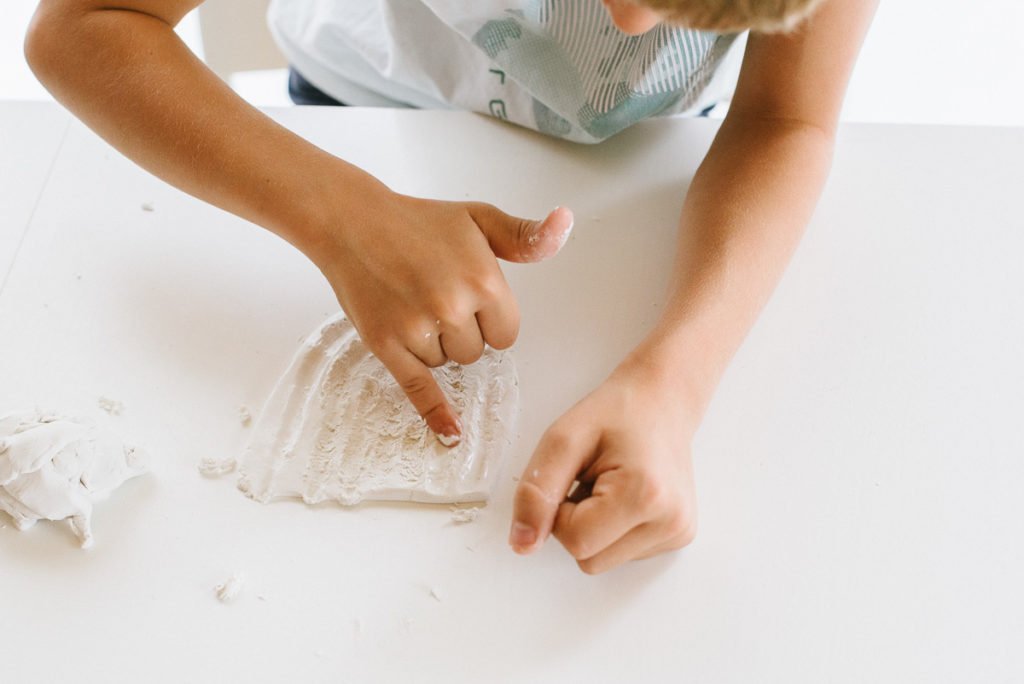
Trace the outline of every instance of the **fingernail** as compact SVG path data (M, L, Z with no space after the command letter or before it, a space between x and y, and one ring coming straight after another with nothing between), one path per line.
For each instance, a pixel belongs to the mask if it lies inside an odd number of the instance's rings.
M531 527L518 521L513 523L510 534L509 541L510 545L518 552L526 551L535 544L537 537L536 531Z
M448 433L436 433L437 440L447 447L452 447L458 444L461 440L460 434Z

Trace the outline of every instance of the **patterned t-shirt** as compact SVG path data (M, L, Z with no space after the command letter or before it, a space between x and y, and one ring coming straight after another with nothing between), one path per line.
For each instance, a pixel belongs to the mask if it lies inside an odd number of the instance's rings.
M659 115L700 112L725 93L708 85L736 37L661 25L640 36L628 36L615 28L601 0L302 0L273 0L270 11L271 29L289 60L301 74L329 95L349 104L461 109L482 112L554 136L580 142L600 142L642 119Z

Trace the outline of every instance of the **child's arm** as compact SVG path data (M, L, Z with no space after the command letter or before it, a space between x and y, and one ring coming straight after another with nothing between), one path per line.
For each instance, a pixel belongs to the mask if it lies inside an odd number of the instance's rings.
M427 423L437 434L458 434L458 420L428 369L447 358L466 363L477 360L485 342L496 348L508 347L518 334L518 307L494 257L531 262L555 254L573 217L566 209L555 213L543 224L513 218L486 204L435 202L397 195L370 175L301 139L241 100L185 47L172 27L201 0L41 0L26 39L26 57L38 77L62 103L119 150L150 171L187 192L271 230L301 249L326 275L344 309L370 348L392 372Z
M667 307L655 328L605 382L548 428L518 485L510 543L520 553L532 552L552 532L588 573L601 572L629 560L680 548L692 540L697 522L689 444L723 371L776 284L813 211L829 167L838 117L848 78L875 8L876 0L830 0L804 25L792 35L751 35L732 107L692 184L684 205L675 273ZM582 491L565 500L567 489L578 478Z

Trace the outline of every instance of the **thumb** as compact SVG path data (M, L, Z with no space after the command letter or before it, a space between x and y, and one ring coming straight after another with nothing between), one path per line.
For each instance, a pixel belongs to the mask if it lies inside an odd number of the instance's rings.
M525 263L541 261L557 254L568 238L573 227L574 219L572 211L563 207L555 207L543 221L535 221L511 216L491 205L481 204L470 204L468 213L484 234L495 256L508 261Z
M596 448L596 439L580 433L569 432L562 428L553 427L547 431L540 441L518 484L514 497L513 518L509 539L510 546L519 554L528 554L539 548L550 534L560 505L565 501L570 488Z

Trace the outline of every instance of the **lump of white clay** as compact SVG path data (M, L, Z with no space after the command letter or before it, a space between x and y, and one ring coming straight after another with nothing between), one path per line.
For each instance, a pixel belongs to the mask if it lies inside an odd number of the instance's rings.
M238 573L234 573L223 583L217 585L214 589L216 595L219 601L223 603L230 603L240 594L244 586L244 576Z
M243 405L239 407L239 419L242 425L246 427L250 426L252 421L252 416L250 411L247 406Z
M90 547L93 541L90 520L94 503L105 498L127 480L144 473L148 459L143 451L122 441L116 434L89 421L33 412L11 414L0 418L0 508L12 517L19 530L27 529L39 520L68 520L83 548Z
M458 503L487 501L511 444L518 404L517 376L510 354L488 349L477 363L467 366L447 364L433 373L463 423L463 438L451 449L440 443L414 409L392 376L359 339L353 326L341 314L329 320L306 340L263 408L240 464L239 488L250 497L263 503L280 497L298 497L310 504L333 500L348 506L365 500Z

